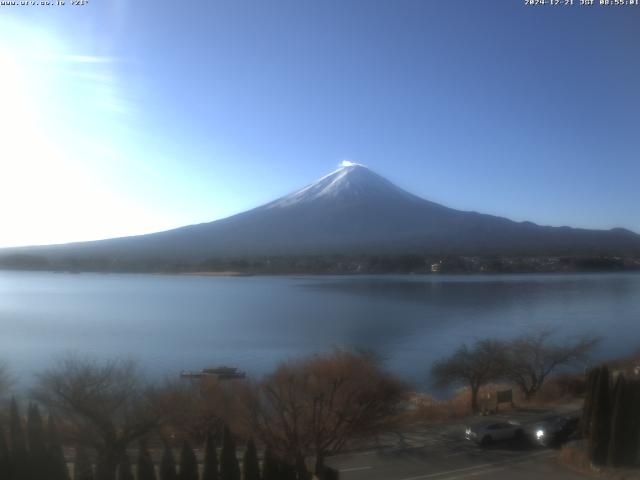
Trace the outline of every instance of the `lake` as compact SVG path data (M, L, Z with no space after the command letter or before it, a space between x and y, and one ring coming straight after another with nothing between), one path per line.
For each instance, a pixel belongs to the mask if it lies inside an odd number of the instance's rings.
M33 373L47 367L55 357L70 351L93 354L100 357L128 356L137 359L152 377L221 364L235 365L255 376L266 373L282 360L342 346L375 350L385 357L390 368L420 388L425 388L431 362L450 353L461 343L484 337L507 337L548 327L556 328L559 336L592 333L605 337L595 355L599 358L629 354L640 346L640 274L575 274L384 276L299 276L210 277L128 274L77 274L0 271L0 359L6 360L17 377L27 384Z

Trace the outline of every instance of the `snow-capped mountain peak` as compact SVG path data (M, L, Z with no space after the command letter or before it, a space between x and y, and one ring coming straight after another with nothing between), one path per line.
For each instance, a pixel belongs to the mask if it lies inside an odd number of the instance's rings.
M338 169L322 177L315 182L295 192L266 205L266 208L281 208L316 201L333 201L337 200L346 202L358 199L377 197L376 198L401 196L405 198L415 197L374 172L364 165L348 161L343 161Z

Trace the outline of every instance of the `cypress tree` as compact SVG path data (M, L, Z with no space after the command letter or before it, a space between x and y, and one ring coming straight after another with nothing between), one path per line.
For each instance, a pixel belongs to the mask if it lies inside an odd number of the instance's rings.
M137 465L137 480L156 480L155 468L151 457L145 443L141 442L138 452Z
M279 480L297 480L297 476L296 469L291 463L280 460L279 463Z
M585 389L585 397L582 415L580 422L580 429L583 437L587 437L589 432L589 426L591 419L591 415L593 400L595 393L595 389L597 382L597 377L599 372L599 368L591 368L587 375Z
M198 480L198 462L195 454L189 443L185 440L183 443L180 456L180 463L179 480Z
M608 465L620 465L622 450L624 447L624 431L625 413L624 394L625 386L624 375L619 375L613 388L611 411L611 421L607 459Z
M270 446L267 446L265 452L262 468L262 480L280 480L280 475L278 459L274 456L273 451Z
M94 478L92 466L91 462L87 454L86 450L81 447L76 447L75 451L74 468L74 480L93 480Z
M13 480L29 480L30 472L25 436L17 402L14 397L11 402L10 411L10 421L9 426L11 449L11 459Z
M251 438L247 443L245 451L243 457L243 480L260 480L260 475L259 462L256 447L254 442Z
M240 480L240 470L237 458L235 443L228 427L224 426L220 465L220 480Z
M335 469L330 467L324 466L322 475L320 478L323 480L339 480L339 471Z
M628 381L620 374L614 391L610 441L608 455L608 464L615 466L634 466L638 456L638 446L640 439L640 409L638 405L640 401L640 382Z
M217 451L214 435L210 431L206 433L203 471L202 480L219 480Z
M33 479L49 478L50 468L48 458L43 422L37 405L33 404L29 404L27 414L27 438L29 450L29 454L30 474Z
M629 435L627 446L629 453L629 464L633 465L638 463L640 460L640 380L635 380L628 383L628 396L627 400L629 405L628 415L629 429L628 431Z
M160 480L178 480L176 469L175 460L171 449L168 444L165 444L164 452L161 459L160 472Z
M95 471L94 475L96 480L115 480L117 472L117 465L116 465L112 475L112 471L107 462L105 456L103 452L98 452L95 463Z
M11 459L9 450L6 442L4 430L0 426L0 479L11 479Z
M56 424L52 414L49 414L48 420L47 443L47 451L49 474L49 478L53 480L70 480L70 477L64 452L60 440Z
M591 419L589 431L589 456L592 462L597 465L605 465L607 458L610 427L610 405L611 401L609 372L607 366L603 364L598 374L593 402L591 406Z
M35 454L44 455L46 451L46 446L44 428L41 415L38 406L34 404L30 404L28 408L27 425L27 436L29 448L29 452L33 455Z
M21 452L26 452L26 443L22 424L22 420L20 417L19 408L15 398L12 398L10 406L10 421L9 428L11 447L12 453Z
M117 476L118 480L135 480L132 470L129 455L125 452L122 456L121 460L118 467L118 472Z
M625 436L626 436L625 425L628 421L625 402L626 386L624 375L620 374L617 378L612 395L612 407L611 416L610 437L608 447L607 463L616 466L621 466L624 462Z

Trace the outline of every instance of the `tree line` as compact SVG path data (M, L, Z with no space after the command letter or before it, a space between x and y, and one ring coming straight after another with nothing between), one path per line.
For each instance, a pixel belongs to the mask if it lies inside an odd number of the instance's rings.
M152 384L147 383L136 364L125 360L101 361L79 356L67 356L39 375L30 395L32 402L24 419L15 400L11 402L7 421L0 422L0 478L12 480L132 480L158 479L163 480L308 480L314 475L330 479L333 471L323 463L327 457L339 452L350 442L388 429L390 420L401 409L407 393L406 386L384 370L376 356L336 350L326 354L283 363L272 373L260 381L218 381L214 378L195 381L173 379ZM47 437L39 419L41 406L51 412ZM67 470L62 445L68 445L67 452L72 468ZM203 447L203 454L196 456L193 445ZM235 450L237 440L245 446L240 453Z
M228 427L223 428L222 445L218 453L215 437L210 433L206 435L201 469L190 441L184 439L177 462L170 444L165 443L157 470L145 441L141 440L138 446L135 466L127 450L123 451L113 469L105 463L105 458L100 456L94 462L84 446L78 445L74 448L72 467L68 466L54 417L50 415L45 429L38 405L30 403L24 427L17 403L13 399L10 409L9 436L8 443L3 432L0 436L0 480L94 480L115 478L121 480L297 480L295 468L274 455L270 448L266 448L261 466L254 440L249 439L239 462L234 439Z
M4 420L0 414L0 474L0 479L19 480L67 480L71 475L63 468L65 444L74 480L125 480L136 479L185 480L245 480L278 478L284 480L308 480L314 474L329 479L332 473L324 461L353 443L394 429L410 398L409 387L386 370L378 357L370 353L337 349L327 353L284 362L262 380L219 381L211 376L197 380L173 379L149 383L136 363L128 360L99 361L90 357L71 355L61 358L38 376L29 394L30 404L24 418L20 415L17 401L12 401ZM435 363L431 372L438 385L462 384L470 389L472 413L479 410L478 394L480 387L494 380L505 379L519 387L526 399L533 398L556 368L582 362L597 343L596 337L582 337L557 343L549 330L508 340L481 339L471 346L461 345L452 355ZM50 412L46 429L40 417L41 407ZM7 376L6 371L0 368L0 395ZM204 453L196 455L192 446L200 446ZM236 441L245 448L236 453ZM48 473L44 478L40 466Z
M213 271L220 272L231 271L249 274L305 273L328 274L342 273L351 274L416 273L421 274L432 273L432 265L441 273L500 273L602 271L640 271L640 256L603 256L593 255L573 256L519 255L508 256L492 255L476 256L441 253L437 254L408 253L404 254L364 253L297 255L265 255L227 256L197 260L189 260L184 258L146 257L135 259L102 256L90 257L58 256L50 258L41 255L21 253L0 255L0 269L69 271L74 272L146 272L169 273L204 272Z
M50 478L54 480L68 480L67 467L55 420L50 414L45 428L38 406L34 404L29 404L26 423L26 429L20 415L17 402L12 400L9 410L9 444L5 437L4 429L0 431L0 479L7 480L30 480Z
M468 387L470 394L470 407L473 414L481 411L478 396L481 387L492 382L505 381L516 386L527 401L531 400L540 390L550 375L559 368L568 366L584 364L588 357L600 340L596 337L588 335L572 339L566 339L559 343L553 337L553 330L544 329L537 333L527 334L508 340L484 339L476 341L472 346L463 344L450 356L437 361L431 369L432 378L439 387L446 387L457 384Z

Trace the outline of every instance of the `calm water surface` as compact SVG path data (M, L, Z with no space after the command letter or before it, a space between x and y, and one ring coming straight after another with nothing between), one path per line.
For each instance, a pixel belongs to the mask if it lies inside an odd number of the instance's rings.
M459 343L485 337L507 337L550 326L558 329L558 334L596 333L606 337L596 354L600 357L630 353L640 346L640 274L433 276L206 277L110 274L66 274L0 271L0 358L7 359L15 375L28 380L34 372L46 367L55 356L71 351L92 353L102 357L125 355L138 359L150 375L162 375L224 363L235 365L256 375L268 372L278 361L339 346L373 349L387 357L389 367L417 385L425 386L427 369L434 360L450 353Z

